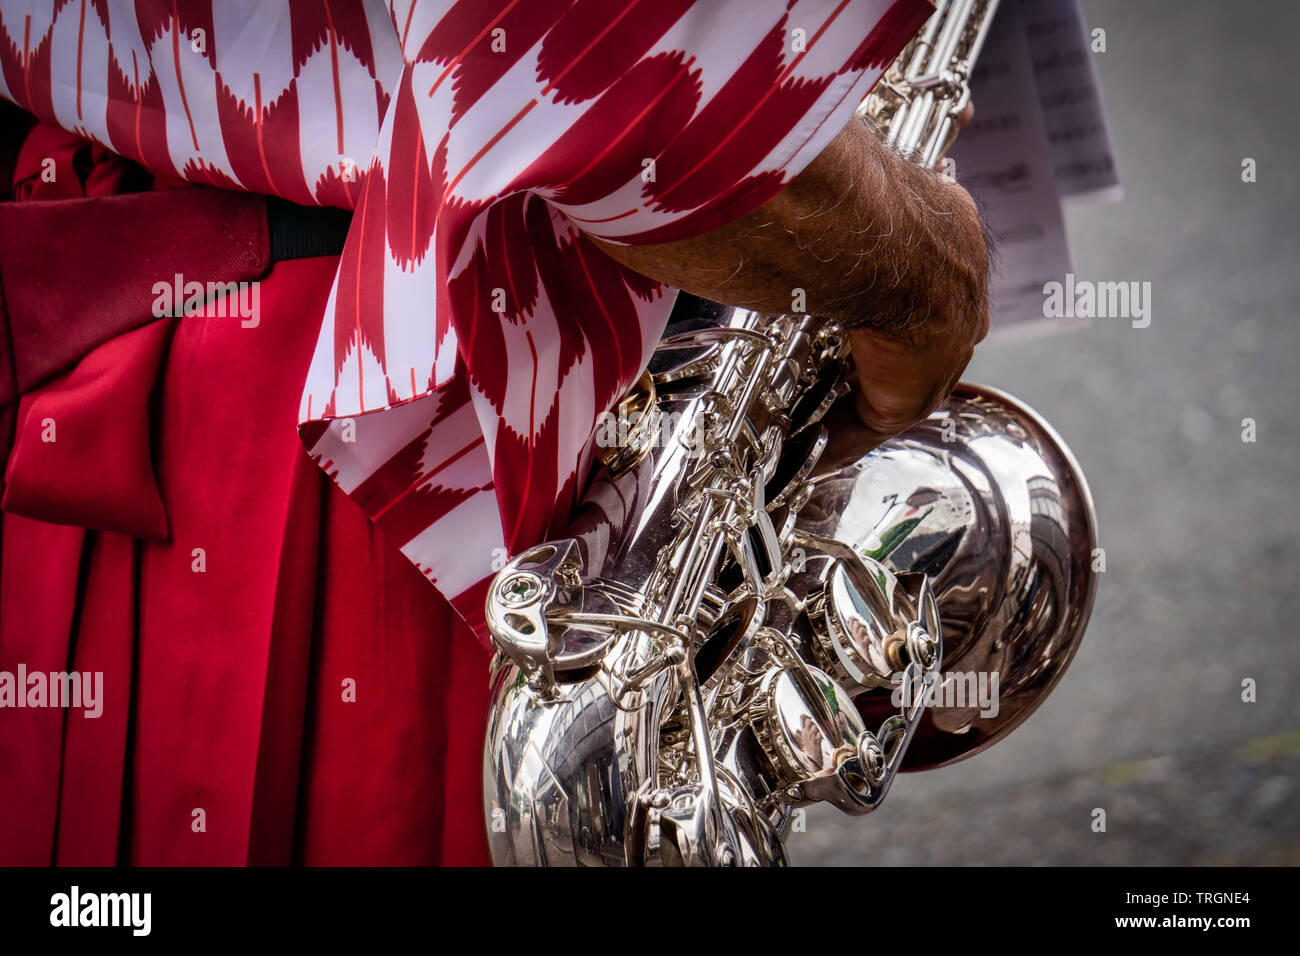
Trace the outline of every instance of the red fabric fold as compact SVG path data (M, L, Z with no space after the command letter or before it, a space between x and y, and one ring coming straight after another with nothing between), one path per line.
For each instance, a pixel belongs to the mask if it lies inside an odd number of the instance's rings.
M156 865L488 863L479 781L487 692L487 657L443 599L306 455L295 435L296 381L308 359L337 259L319 258L279 263L261 284L261 323L246 329L236 320L198 316L174 321L157 370L134 365L141 389L155 382L152 423L155 470L172 529L171 541L142 540L4 515L4 546L0 569L0 669L102 672L103 712L97 717L55 708L0 711L0 864ZM157 333L151 325L113 340L85 360L97 361ZM29 395L32 405L78 376L81 367Z
M18 153L14 175L14 196L31 201L0 204L0 343L0 453L6 452L12 420L15 445L5 468L4 509L44 521L123 533L146 539L167 538L167 515L154 478L150 454L149 403L173 322L159 320L159 282L174 290L178 279L208 284L255 281L269 269L270 255L264 198L200 188L113 196L139 168L59 128L40 123L31 130Z
M15 201L50 200L112 195L125 191L128 180L135 179L139 185L147 184L149 177L140 167L100 145L48 123L39 123L25 137L15 163L12 194Z
M166 539L168 532L167 516L152 468L149 403L174 320L162 320L110 340L89 353L73 370L20 401L17 433L5 477L4 510L48 522L112 531L147 539Z
M206 283L251 281L266 273L270 260L264 198L201 188L170 191L45 202L0 204L0 272L11 335L17 388L22 393L72 366L93 348L122 333L155 322L156 283L174 284L176 275Z
M86 532L79 528L50 526L14 515L2 515L3 562L0 571L0 670L16 675L21 665L28 673L62 671L68 668L71 630L79 602L78 578ZM0 855L0 865L45 866L53 861L58 819L65 711L57 708L0 708Z
M138 546L131 538L117 534L88 534L86 548L86 575L77 604L83 611L78 617L70 669L98 685L95 708L71 708L66 713L63 749L63 773L60 785L58 838L54 863L73 866L113 866L119 861L124 772L129 746L128 734L134 659L134 636L138 610Z

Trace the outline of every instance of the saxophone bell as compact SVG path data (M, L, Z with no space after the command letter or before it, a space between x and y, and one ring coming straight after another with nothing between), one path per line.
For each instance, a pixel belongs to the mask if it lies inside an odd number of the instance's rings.
M1056 686L1082 640L1099 580L1094 565L1097 534L1095 510L1087 482L1072 453L1052 427L1028 405L992 388L961 383L946 403L925 421L850 463L826 467L812 479L817 489L799 515L802 529L843 542L900 575L923 575L932 591L942 620L945 674L931 695L942 705L928 709L904 762L904 770L940 767L983 751L1025 721ZM854 608L842 584L826 611L842 631ZM880 694L860 697L859 705L867 717L887 712ZM995 706L980 706L974 686L996 684ZM841 433L854 427L847 414L835 424Z

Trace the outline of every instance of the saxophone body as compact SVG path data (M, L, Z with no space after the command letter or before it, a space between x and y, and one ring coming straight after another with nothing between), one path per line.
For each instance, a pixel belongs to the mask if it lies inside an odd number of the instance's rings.
M682 296L648 371L614 413L593 483L562 537L513 557L489 587L485 611L495 647L484 761L484 801L492 857L498 865L785 865L784 836L803 807L823 800L856 815L878 807L899 771L942 765L984 749L1022 723L1058 681L1083 634L1094 593L1095 516L1084 478L1060 438L1031 410L993 390L960 385L946 406L905 434L861 455L846 415L828 429L853 372L842 332L806 315L765 316ZM926 25L864 107L882 128L899 129L898 146L935 158L951 138L952 116L965 105L965 78L995 4L956 0ZM956 695L974 674L996 689L996 707Z

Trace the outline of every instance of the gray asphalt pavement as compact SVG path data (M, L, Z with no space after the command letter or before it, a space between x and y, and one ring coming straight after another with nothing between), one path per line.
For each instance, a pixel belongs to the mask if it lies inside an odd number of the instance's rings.
M1151 327L1135 330L1127 320L1095 319L1087 329L1040 339L982 347L966 377L1006 388L1043 412L1072 446L1093 486L1107 560L1089 633L1063 682L1030 722L986 753L943 770L902 776L883 807L869 818L847 818L824 806L809 812L806 832L791 835L794 863L1106 864L1300 862L1300 649L1293 623L1298 615L1300 440L1300 229L1299 133L1287 84L1300 18L1296 4L1263 0L1084 0L1088 23L1107 28L1108 50L1097 57L1126 195L1122 202L1067 210L1069 237L1079 278L1152 282ZM1241 182L1242 158L1258 160L1258 182ZM1257 702L1241 702L1242 679L1257 681ZM1242 442L1242 419L1256 420L1257 442ZM1107 810L1107 833L1092 832L1096 808Z

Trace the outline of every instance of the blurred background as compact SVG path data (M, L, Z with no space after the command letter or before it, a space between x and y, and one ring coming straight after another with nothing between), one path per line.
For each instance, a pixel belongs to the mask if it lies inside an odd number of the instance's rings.
M1300 183L1294 162L1300 151L1293 101L1285 84L1300 31L1300 8L1287 0L1083 0L1088 26L1107 30L1107 51L1096 55L1125 196L1122 202L1066 208L1066 225L1076 273L1083 280L1152 282L1152 325L1136 330L1127 320L1094 319L1085 330L981 346L965 378L1005 388L1045 414L1072 447L1092 485L1106 560L1089 632L1062 683L1028 722L990 750L945 769L901 775L881 809L867 817L850 818L823 804L809 809L805 831L791 834L786 845L795 865L964 864L1300 864L1300 643L1296 634L1300 458ZM1257 183L1241 182L1244 157L1258 160ZM1256 420L1257 442L1242 442L1242 418ZM1093 808L1106 809L1106 833L1092 832ZM1244 678L1257 681L1257 702L1242 702Z

